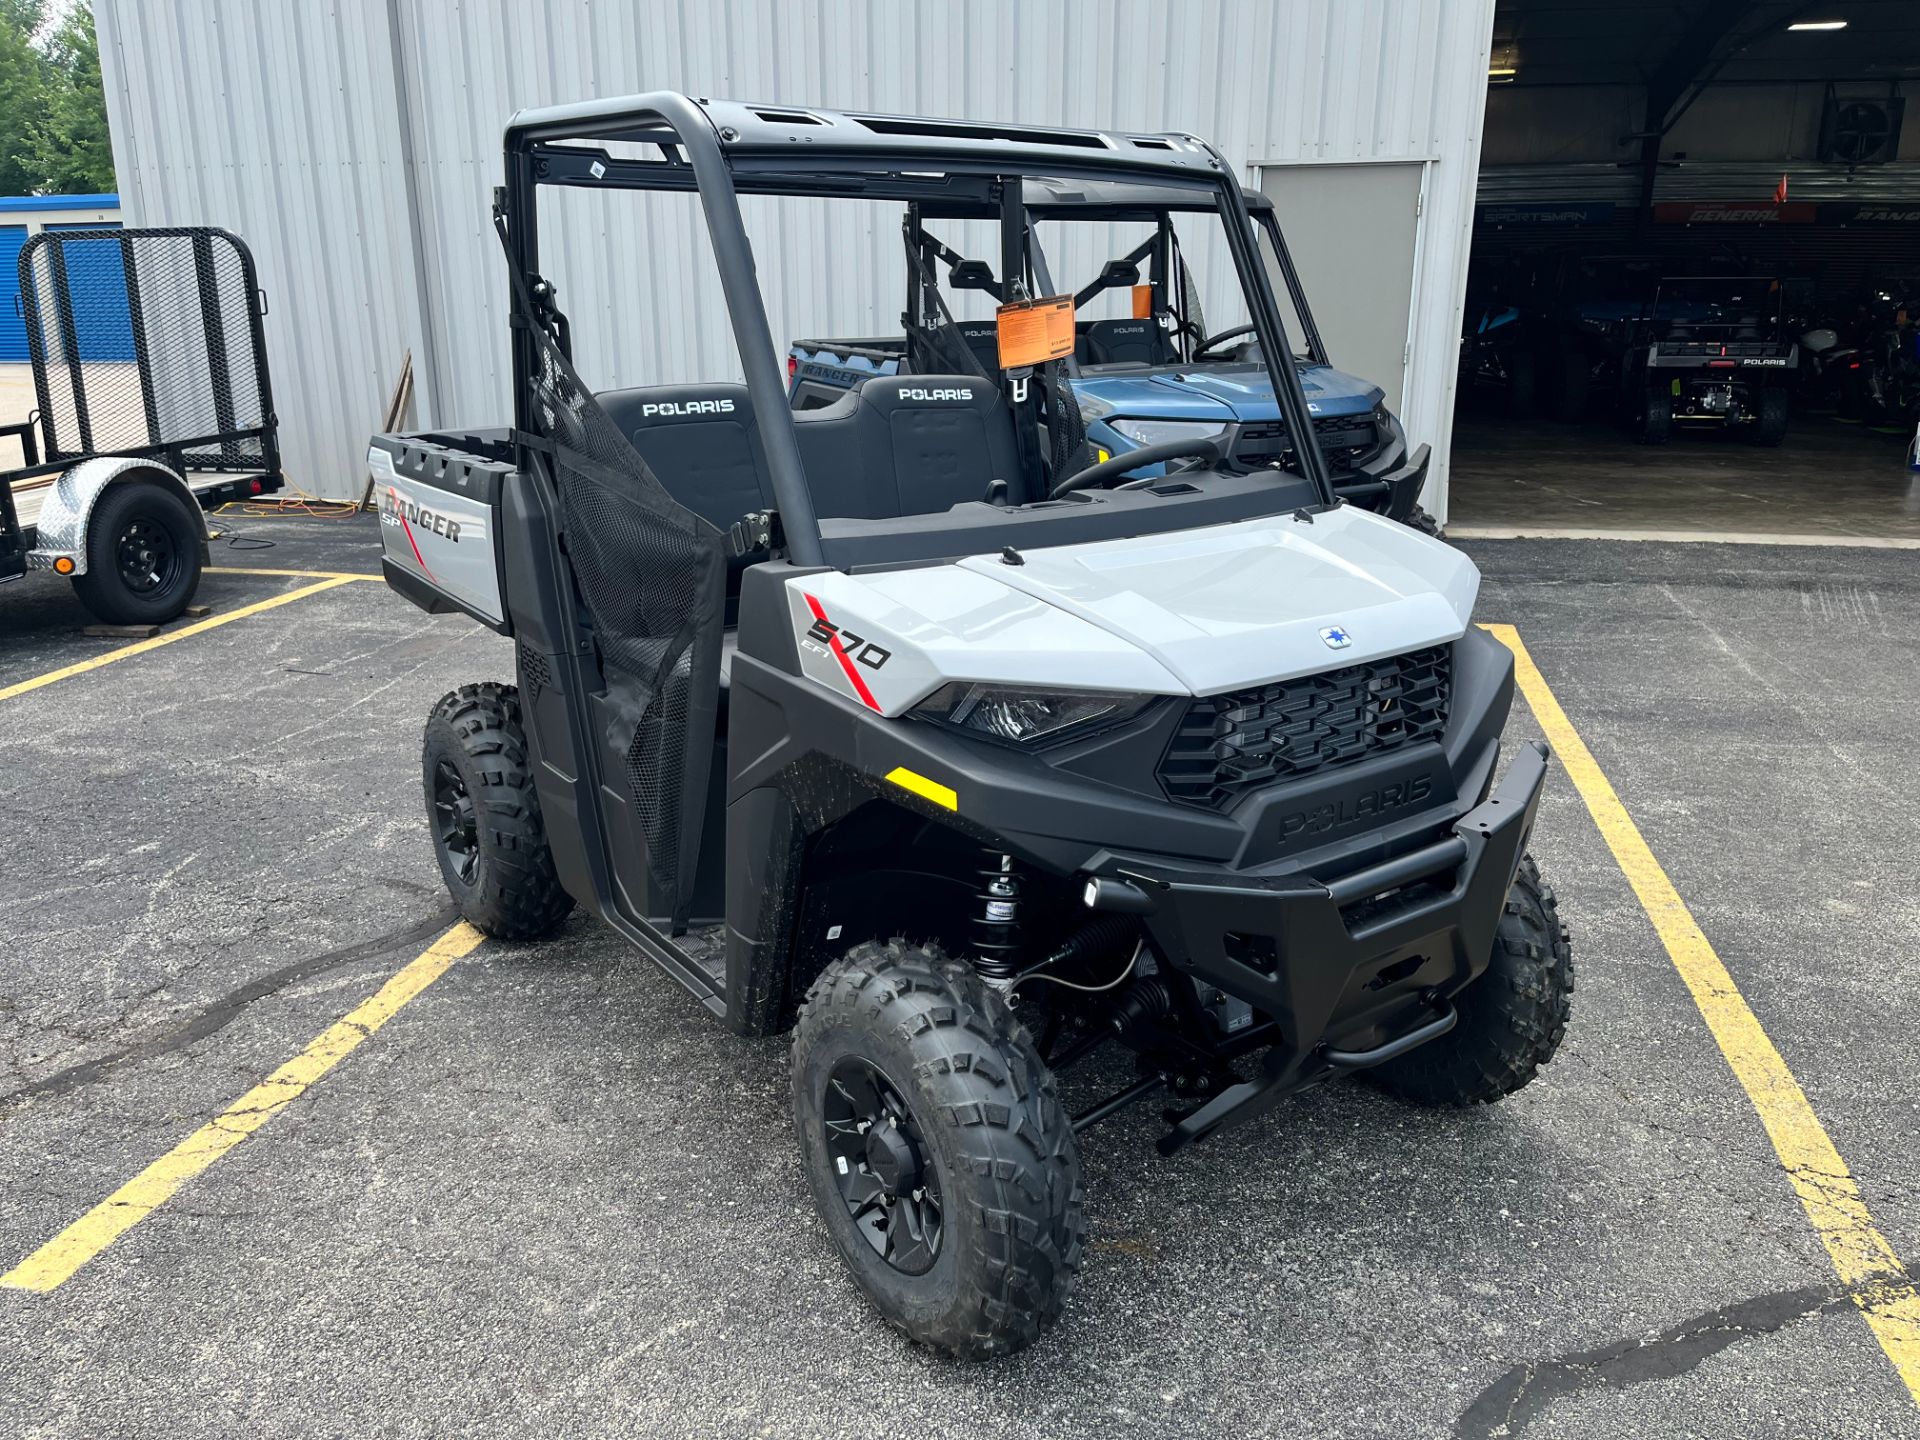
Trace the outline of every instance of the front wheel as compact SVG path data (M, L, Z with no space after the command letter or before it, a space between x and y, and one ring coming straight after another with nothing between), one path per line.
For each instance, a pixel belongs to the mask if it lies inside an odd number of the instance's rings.
M436 855L443 878L461 916L487 935L507 939L533 939L553 933L575 904L558 879L535 791L516 688L495 683L468 685L443 697L429 716L423 748L423 782Z
M72 580L81 602L99 619L109 624L156 625L176 619L190 602L201 577L206 528L197 510L172 488L152 479L123 479L112 484L98 500L87 525L87 571Z
M1569 936L1558 915L1555 895L1543 882L1531 856L1522 859L1498 926L1490 964L1480 977L1454 1000L1459 1018L1452 1031L1406 1055L1364 1073L1389 1093L1417 1105L1458 1107L1495 1102L1527 1085L1556 1053L1569 1024L1574 978Z
M1028 1032L971 967L899 940L860 944L820 974L800 1011L792 1041L792 1108L809 1184L830 1235L858 1285L881 1315L904 1334L962 1359L983 1359L1025 1347L1056 1319L1072 1286L1086 1241L1079 1166L1070 1122Z
M1421 506L1416 504L1402 522L1408 527L1437 539L1446 539L1444 528L1436 518Z

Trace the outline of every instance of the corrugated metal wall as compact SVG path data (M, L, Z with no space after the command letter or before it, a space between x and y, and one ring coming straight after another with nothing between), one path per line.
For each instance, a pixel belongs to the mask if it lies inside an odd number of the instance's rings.
M363 436L378 420L403 349L415 349L424 417L437 423L497 421L507 411L505 281L487 213L506 116L527 105L668 88L779 103L1207 135L1254 183L1263 164L1431 160L1410 334L1408 427L1444 455L1493 0L1079 0L1045 5L1013 1L791 0L594 4L587 0L333 0L332 4L256 5L243 0L96 0L123 197L130 224L213 220L251 238L276 311L269 321L278 404L295 481L327 495L357 490ZM737 370L695 211L684 199L567 193L543 229L547 262L572 318L587 378L606 385L718 378ZM896 328L903 287L896 216L828 203L754 201L747 211L776 333L882 333ZM1098 264L1090 242L1055 266L1070 275ZM1338 216L1296 216L1283 224L1339 224Z

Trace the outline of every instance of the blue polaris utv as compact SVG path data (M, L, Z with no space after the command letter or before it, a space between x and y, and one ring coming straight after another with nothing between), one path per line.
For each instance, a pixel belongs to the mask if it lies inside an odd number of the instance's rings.
M954 319L947 294L977 289L1003 305L1033 297L1071 294L1075 318L1073 352L1033 375L1043 386L1049 436L1034 440L1058 449L1084 446L1088 461L1101 464L1138 453L1138 463L1117 468L1141 485L1167 478L1171 456L1157 461L1148 452L1213 440L1225 464L1250 469L1295 467L1293 447L1252 327L1245 323L1210 332L1181 245L1175 218L1192 208L1190 197L1151 185L1027 180L1025 252L1001 256L998 276L987 260L966 257L933 234L927 223L948 219L937 196L910 207L903 225L908 297L901 336L795 340L787 358L790 403L798 411L838 404L860 383L879 374L972 373L997 378L1001 370L997 321ZM1339 498L1437 536L1441 527L1418 503L1429 463L1429 447L1412 448L1378 385L1332 368L1269 199L1248 189L1243 197L1298 325L1288 328L1304 349L1294 362ZM1056 286L1043 244L1056 227L1097 224L1122 237L1147 232L1130 250L1106 261L1090 281L1070 293ZM1104 318L1080 318L1088 312L1124 310Z

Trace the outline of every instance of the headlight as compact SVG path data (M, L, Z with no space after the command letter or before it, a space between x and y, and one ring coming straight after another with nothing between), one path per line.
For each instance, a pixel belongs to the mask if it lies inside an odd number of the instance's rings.
M1207 422L1125 419L1110 422L1114 430L1140 447L1191 439L1213 439L1223 435L1227 427L1224 422Z
M1106 692L1070 691L952 681L934 693L910 712L920 718L1016 744L1034 744L1076 733L1106 728L1130 718L1152 703L1152 696Z
M1406 448L1406 436L1403 426L1392 412L1383 405L1376 408L1373 416L1379 442L1382 448L1394 442Z

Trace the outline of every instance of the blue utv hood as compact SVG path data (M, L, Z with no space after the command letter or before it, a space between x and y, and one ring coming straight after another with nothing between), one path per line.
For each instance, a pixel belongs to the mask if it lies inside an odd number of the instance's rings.
M1269 376L1261 366L1169 367L1118 374L1083 376L1074 385L1087 408L1089 420L1108 415L1163 419L1266 421L1281 418ZM1384 400L1380 387L1326 366L1301 366L1300 379L1311 412L1322 417L1368 414Z

